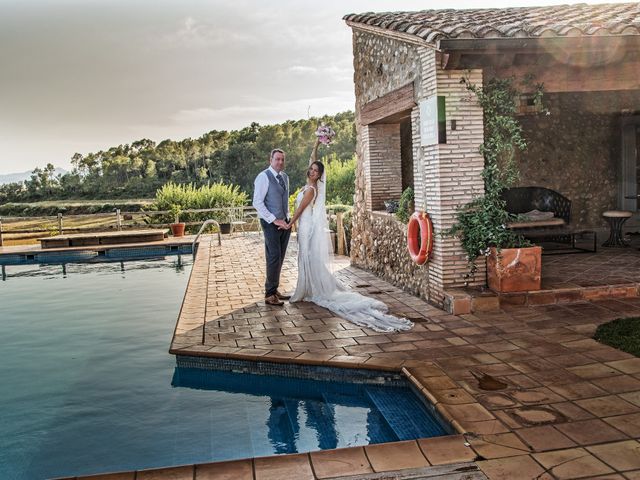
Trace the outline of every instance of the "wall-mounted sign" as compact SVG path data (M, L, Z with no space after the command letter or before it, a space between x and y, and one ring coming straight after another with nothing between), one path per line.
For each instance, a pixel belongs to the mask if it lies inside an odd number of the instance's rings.
M421 146L426 146L438 144L439 140L438 135L438 100L436 95L423 100L419 102L420 112L420 128Z

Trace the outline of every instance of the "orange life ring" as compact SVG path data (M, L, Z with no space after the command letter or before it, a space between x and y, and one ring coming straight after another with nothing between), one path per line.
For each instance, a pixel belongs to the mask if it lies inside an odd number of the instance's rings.
M408 225L407 236L407 242L408 250L413 261L420 266L426 263L431 253L433 246L433 226L431 220L426 212L416 212L411 215Z

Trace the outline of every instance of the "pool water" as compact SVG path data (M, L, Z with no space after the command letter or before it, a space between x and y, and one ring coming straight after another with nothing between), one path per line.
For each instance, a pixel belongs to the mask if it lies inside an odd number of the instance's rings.
M191 267L190 255L101 264L9 265L0 284L0 413L0 479L28 479L120 471L314 450L445 434L425 411L418 413L420 401L405 388L298 379L287 379L227 371L207 371L179 366L168 349Z

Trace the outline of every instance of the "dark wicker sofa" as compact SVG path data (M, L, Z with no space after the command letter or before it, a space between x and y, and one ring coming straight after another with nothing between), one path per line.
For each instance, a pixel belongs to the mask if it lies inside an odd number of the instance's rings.
M549 242L567 244L569 252L559 251L554 253L596 252L597 246L596 231L576 228L571 225L571 200L556 191L544 187L528 186L526 187L516 187L505 190L502 196L506 203L506 208L509 213L520 215L536 210L542 212L553 212L553 218L541 220L522 218L512 223L508 226L532 241L541 242ZM593 249L576 248L576 236L590 236L593 240ZM546 253L552 253L550 248L546 248ZM566 250L566 247L560 250Z

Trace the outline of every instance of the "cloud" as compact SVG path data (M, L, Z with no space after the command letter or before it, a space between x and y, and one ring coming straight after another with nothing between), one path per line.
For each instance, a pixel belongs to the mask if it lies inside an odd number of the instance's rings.
M247 125L246 119L250 118L261 123L271 123L303 118L309 116L318 116L330 113L335 113L353 108L353 94L349 92L333 92L332 95L302 98L289 101L279 102L268 99L257 99L243 98L245 104L222 108L201 108L177 111L171 118L174 123L180 125L196 124L201 125L205 124L220 125L215 128L240 128Z
M314 74L318 72L318 70L316 67L299 65L295 65L286 69L287 72L302 74L312 73Z
M181 20L181 23L177 29L161 36L161 41L166 44L178 48L187 48L198 49L223 46L230 44L244 44L249 45L256 42L256 38L252 35L246 33L230 25L223 26L195 19L189 16Z

